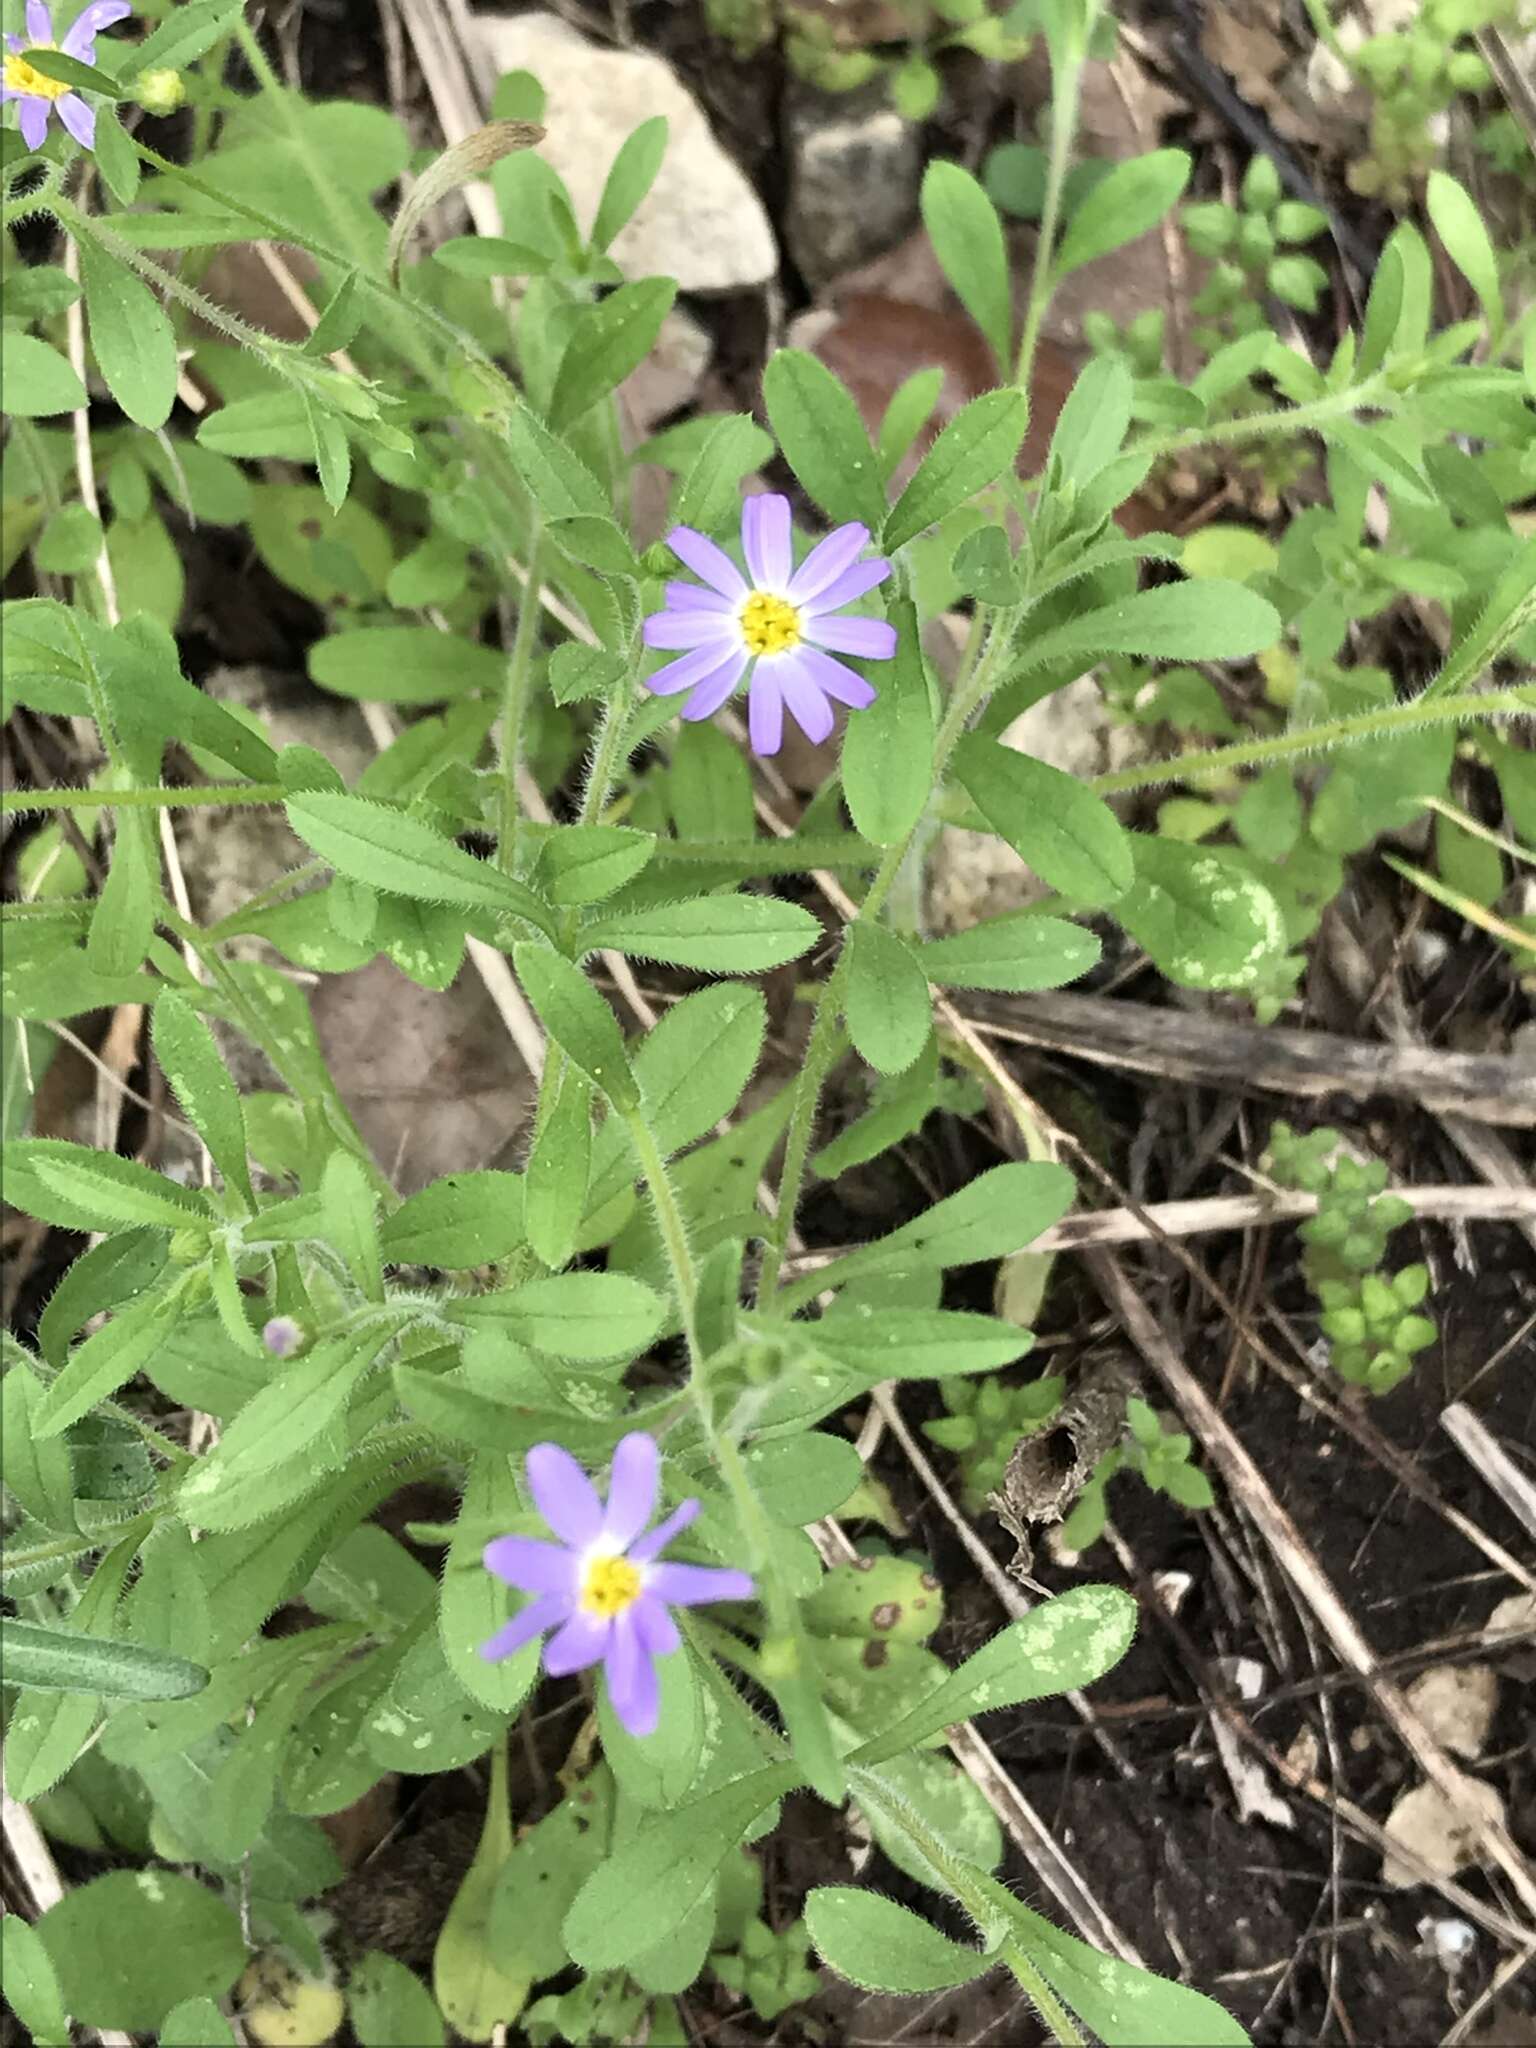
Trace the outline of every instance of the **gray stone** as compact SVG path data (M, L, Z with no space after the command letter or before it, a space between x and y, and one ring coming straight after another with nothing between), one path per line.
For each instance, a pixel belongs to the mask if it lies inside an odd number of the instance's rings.
M920 130L893 109L883 79L850 94L828 94L803 85L795 87L789 106L788 139L791 162L786 236L793 259L809 285L822 286L884 253L902 239L916 218L922 167Z
M590 228L613 157L627 136L650 116L663 115L670 125L666 154L651 190L609 251L626 277L673 276L683 291L726 292L762 286L776 275L779 257L767 214L741 170L720 146L699 106L665 61L641 51L609 49L589 42L554 15L536 12L512 17L476 15L471 22L499 73L522 68L536 75L546 92L545 137L538 149L567 183L580 224Z

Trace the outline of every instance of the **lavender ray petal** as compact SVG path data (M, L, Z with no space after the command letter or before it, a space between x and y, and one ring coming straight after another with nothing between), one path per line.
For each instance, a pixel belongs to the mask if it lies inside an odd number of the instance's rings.
M13 53L21 53L26 46L22 38L18 35L7 32L4 39L7 49ZM20 97L12 89L8 89L13 97Z
M654 1528L630 1545L628 1554L631 1561L638 1564L650 1562L679 1534L695 1520L702 1507L699 1499L688 1499L681 1503L673 1512Z
M43 147L46 139L50 103L42 97L29 95L19 99L19 117L21 134L29 150L38 151Z
M603 1662L610 1702L619 1721L631 1736L643 1737L655 1732L659 1717L659 1683L654 1663L628 1614L615 1623Z
M748 658L744 650L734 649L723 657L718 645L710 643L684 655L678 660L666 665L644 680L646 689L657 695L675 695L726 671L731 674L731 688L746 667Z
M775 663L774 672L786 705L807 738L814 744L824 740L830 735L835 721L831 704L811 673L806 657L809 650L802 648Z
M795 572L786 595L802 607L811 603L854 562L870 540L869 528L855 521L837 528L814 548Z
M552 1594L545 1594L527 1605L479 1648L479 1655L489 1662L499 1661L513 1654L538 1636L564 1622L571 1612L570 1603Z
M746 656L733 660L698 685L683 707L681 715L686 721L697 722L713 715L733 693L746 666Z
M666 537L667 546L697 575L721 595L738 602L747 595L747 585L736 567L719 547L704 535L690 528L680 526L671 530Z
M885 580L890 572L890 563L880 557L869 561L858 563L833 580L817 594L814 600L804 606L805 615L810 621L834 611L862 596Z
M743 550L754 587L771 593L782 594L787 590L793 571L792 525L789 501L786 497L773 493L758 493L743 500L741 529Z
M72 92L62 96L55 104L61 120L69 133L86 151L94 148L97 118L96 113L78 94Z
M737 601L726 597L718 591L678 579L670 579L663 585L668 610L706 611L733 618L738 608Z
M545 1671L551 1676L566 1676L596 1664L607 1652L614 1628L612 1619L578 1609L558 1632L546 1642L543 1659Z
M700 610L674 610L668 609L648 616L644 621L642 635L645 646L655 649L687 649L710 644L718 645L722 651L739 646L740 638L734 619L730 614Z
M860 617L844 618L820 617L806 621L806 637L817 647L867 660L886 660L894 654L897 642L896 630L887 621Z
M51 13L44 0L27 0L25 15L27 36L33 46L51 44L53 40Z
M648 1594L642 1592L629 1611L632 1625L644 1648L653 1656L672 1655L681 1645L681 1636L664 1603Z
M648 1576L647 1590L670 1606L691 1606L721 1601L750 1599L756 1590L750 1574L734 1569L667 1562L655 1565Z
M508 1584L526 1591L561 1595L574 1599L578 1588L579 1562L573 1551L563 1546L528 1537L509 1535L488 1541L481 1556L485 1568Z
M749 692L749 733L752 750L760 756L771 757L777 753L782 743L783 719L783 698L775 677L760 663L753 676Z
M94 61L94 39L98 32L126 18L133 10L126 0L92 0L92 4L85 8L66 33L60 46L63 52L85 62Z
M603 1530L605 1540L625 1552L653 1515L658 1492L660 1457L655 1439L641 1430L626 1435L616 1447L613 1456Z
M816 648L807 646L800 650L805 670L814 686L826 696L855 709L865 708L874 701L877 693L873 685L843 664Z
M538 1511L562 1543L584 1549L595 1541L602 1527L602 1506L590 1480L569 1453L556 1444L542 1443L529 1450L525 1465L528 1484Z

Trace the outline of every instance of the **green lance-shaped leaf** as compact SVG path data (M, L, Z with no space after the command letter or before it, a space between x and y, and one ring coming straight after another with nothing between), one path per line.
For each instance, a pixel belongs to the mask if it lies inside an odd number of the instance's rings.
M916 612L909 599L895 599L889 604L889 619L899 635L893 659L881 667L875 702L850 720L844 739L841 764L844 792L855 824L862 836L881 846L898 845L919 821L932 788L935 723L933 704Z
M529 491L550 518L586 516L609 520L613 509L603 487L581 459L525 406L518 404L511 411L505 428L510 456Z
M531 891L485 862L479 861L427 825L403 812L348 794L314 792L290 799L286 807L292 828L336 871L366 885L420 900L505 911L543 930L550 930L549 912Z
M553 1356L588 1364L608 1363L637 1356L658 1334L664 1318L664 1305L653 1289L623 1274L602 1272L554 1274L530 1280L514 1290L472 1297L453 1305L456 1318L472 1326L505 1330L515 1341Z
M946 426L926 455L890 514L880 537L882 546L892 552L964 504L1012 467L1028 427L1029 405L1023 392L1005 389L975 398Z
M177 1302L160 1296L123 1308L75 1349L37 1407L34 1422L35 1434L42 1438L57 1436L139 1373L178 1320Z
M799 350L781 349L770 359L763 376L763 395L770 423L784 457L807 492L833 521L858 521L877 532L886 513L878 462L853 397L835 375L817 359Z
M566 1266L574 1255L587 1209L593 1153L592 1112L592 1083L576 1064L565 1062L543 1121L537 1132L526 1164L528 1241L542 1262L554 1271ZM623 1122L616 1120L615 1129L622 1142Z
M582 906L610 896L642 872L657 850L655 835L620 826L576 825L557 828L539 850L539 876L545 881L552 901L563 907Z
M751 1773L694 1802L661 1815L645 1825L586 1881L565 1918L565 1940L572 1959L587 1972L621 1968L670 1935L709 1890L721 1865L760 1813L801 1780L796 1766L784 1763Z
M912 949L899 937L883 927L861 920L850 931L847 975L844 994L844 1014L854 1046L868 1063L882 1073L895 1075L911 1066L922 1050L931 1028L932 1008L927 978Z
M8 1368L0 1385L0 1479L26 1512L46 1527L72 1533L75 1529L72 1461L67 1443L59 1433L46 1438L38 1435L38 1421L45 1394L44 1384L28 1364L20 1359Z
M1130 842L1111 810L1071 776L982 735L965 735L955 750L954 773L989 823L1050 888L1089 906L1113 903L1131 885L1135 872Z
M1105 654L1120 653L1170 660L1219 660L1244 658L1274 645L1280 634L1280 619L1273 606L1243 585L1214 579L1157 586L1088 612L1043 633L1024 648L1012 674L1034 671L1075 655L1086 663Z
M840 1277L864 1279L888 1275L903 1276L915 1270L955 1266L1006 1255L1021 1248L1060 1219L1075 1197L1075 1183L1065 1168L1049 1163L1013 1162L987 1170L959 1192L940 1201L914 1221L846 1255L837 1263Z
M567 427L614 390L647 356L673 303L677 288L671 279L651 278L623 284L598 304L584 311L574 326L561 359L550 404L550 422L556 428Z
M358 700L410 704L432 704L498 690L504 673L504 657L496 648L426 626L373 626L342 631L313 642L307 661L312 680L331 693Z
M188 1120L194 1125L225 1179L253 1208L255 1199L247 1162L244 1120L239 1095L217 1049L210 1028L184 995L171 990L156 1003L153 1015L152 1038L155 1054Z
M31 2036L37 2048L68 2048L71 2041L70 2025L58 1979L44 1942L36 1928L17 1913L7 1913L0 1922L0 1956L6 2001Z
M128 1700L180 1699L196 1694L208 1686L208 1669L179 1657L135 1643L96 1638L0 1616L0 1648L9 1684L50 1691L81 1693Z
M846 1886L819 1886L812 1890L805 1901L806 1931L824 1962L849 1981L869 1991L908 1994L936 1991L967 1983L994 1967L1000 1958L962 1945L943 1935L909 1909L873 1891Z
M1056 252L1053 269L1057 279L1151 230L1177 201L1188 182L1192 166L1188 153L1168 148L1116 164L1074 211Z
M503 1452L482 1448L469 1462L460 1508L444 1568L439 1609L439 1639L449 1670L466 1693L483 1707L506 1715L516 1710L531 1689L538 1669L539 1651L536 1641L497 1663L487 1662L478 1651L504 1624L509 1612L506 1588L482 1563L483 1547L492 1536L513 1531L524 1511L512 1460Z
M152 941L159 904L159 853L150 816L140 810L119 813L111 863L93 913L86 945L86 961L97 974L108 977L135 972L141 965Z
M1079 978L1097 963L1102 948L1095 934L1065 920L1025 911L990 919L968 930L921 946L916 957L923 974L939 984L1017 993L1057 987Z
M1135 1633L1136 1602L1117 1588L1105 1586L1076 1587L1040 1606L1004 1630L954 1672L947 1681L881 1735L855 1751L851 1760L866 1766L877 1765L922 1742L928 1736L966 1717L1085 1687L1119 1662Z
M167 314L149 287L126 265L87 236L78 245L91 345L100 371L119 406L135 424L156 430L165 424L175 400L178 372L175 334Z
M506 1171L480 1170L446 1176L411 1195L381 1225L380 1238L383 1257L392 1263L425 1265L458 1271L501 1260L526 1240L524 1188L522 1176Z
M1008 257L1001 222L993 203L976 179L959 165L944 160L929 164L921 186L921 212L933 246L947 277L991 348L999 370L1006 375L1012 355L1012 305Z
M1504 316L1498 261L1491 237L1474 201L1460 184L1446 172L1432 168L1427 178L1426 203L1431 221L1447 253L1477 295L1490 329L1490 342L1496 346L1503 332Z
M593 249L604 253L647 196L661 166L668 140L668 122L664 116L655 116L643 122L626 137L613 159L599 202L590 238Z
M624 1040L611 1009L580 969L548 948L527 941L514 947L513 958L517 973L548 1035L621 1112L638 1108L639 1097Z
M581 930L581 944L591 950L612 949L631 955L708 972L731 974L762 972L805 954L821 935L821 924L801 906L765 897L728 895L703 897L598 917Z
M520 1967L504 1969L502 1953L491 1939L491 1916L499 1878L513 1850L504 1743L498 1742L492 1754L491 1782L484 1825L474 1859L459 1888L437 1941L433 1964L433 1988L443 2017L471 2041L489 2041L497 2026L509 2026L520 2014L532 1984L531 1974Z
M1050 457L1059 465L1062 480L1081 486L1088 484L1118 456L1131 418L1133 380L1127 364L1120 356L1096 356L1085 365L1077 377L1058 418L1050 448Z
M22 1802L34 1800L53 1787L73 1763L91 1733L99 1711L99 1696L93 1692L23 1688L16 1697L5 1737L5 1782L10 1795ZM74 1609L70 1626L82 1640L106 1640L110 1637L122 1588L140 1538L130 1532L99 1562Z

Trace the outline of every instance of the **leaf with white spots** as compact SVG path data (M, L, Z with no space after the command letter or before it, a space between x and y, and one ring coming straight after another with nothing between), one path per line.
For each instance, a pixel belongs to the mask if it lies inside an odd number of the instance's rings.
M1144 835L1133 836L1136 881L1115 906L1114 914L1167 977L1182 986L1204 989L1234 989L1248 986L1286 947L1284 920L1273 894L1234 857L1219 849Z
M1082 1586L1050 1600L1004 1630L954 1672L948 1682L880 1736L855 1753L857 1763L868 1766L895 1757L938 1730L967 1717L1084 1687L1115 1665L1128 1647L1135 1631L1136 1605L1124 1592L1110 1586Z

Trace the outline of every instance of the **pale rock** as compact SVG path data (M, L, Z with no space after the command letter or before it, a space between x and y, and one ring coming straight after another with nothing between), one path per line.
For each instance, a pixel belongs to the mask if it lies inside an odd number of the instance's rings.
M826 284L887 251L900 241L916 218L922 166L920 130L893 109L884 79L851 94L830 94L802 85L792 95L788 117L790 169L786 235L795 264L812 287Z
M1536 1681L1536 1593L1518 1592L1500 1601L1492 1612L1482 1632L1482 1640L1497 1648L1501 1666L1513 1678L1527 1682ZM1524 1630L1532 1639L1526 1646L1495 1644L1494 1639Z
M553 14L537 12L512 17L477 15L470 20L498 73L522 68L534 74L546 90L545 137L538 149L563 177L582 227L590 228L613 158L626 137L646 119L661 114L670 124L666 154L650 191L609 251L626 277L672 276L684 292L730 292L762 286L776 275L779 260L768 216L744 174L716 140L702 109L664 60L637 50L615 50L590 43Z
M1476 1759L1484 1748L1497 1704L1499 1680L1490 1666L1470 1664L1432 1666L1421 1673L1406 1690L1408 1702L1443 1747L1468 1760Z
M1437 1786L1425 1782L1399 1798L1384 1826L1388 1838L1412 1851L1439 1876L1452 1877L1483 1860L1476 1818L1503 1828L1506 1822L1505 1802L1495 1787L1480 1780L1462 1778L1462 1801L1453 1805ZM1403 1861L1389 1851L1383 1859L1382 1878L1387 1885L1404 1890L1418 1885L1422 1879Z

